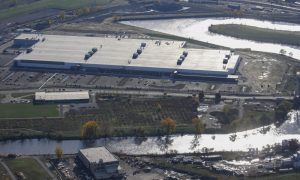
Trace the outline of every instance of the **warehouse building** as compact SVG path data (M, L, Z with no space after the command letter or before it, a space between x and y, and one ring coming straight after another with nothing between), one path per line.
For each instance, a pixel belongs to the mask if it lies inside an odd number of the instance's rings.
M35 93L35 97L33 103L36 104L58 104L77 103L88 103L89 101L89 92L87 91L82 91L78 92L37 92Z
M144 75L157 76L181 76L179 75L236 79L238 76L234 76L240 60L239 56L228 50L220 50L194 49L185 47L186 42L182 41L167 41L143 39L126 39L102 37L68 36L52 35L22 34L15 39L15 43L20 46L23 44L26 45L37 42L14 59L14 63L16 67L41 69L50 69L79 72L92 72L116 74Z
M91 172L95 179L117 179L117 178L122 176L122 173L119 172L120 168L119 167L119 160L111 153L104 147L97 147L95 148L81 149L78 154L77 156L81 161L86 168Z

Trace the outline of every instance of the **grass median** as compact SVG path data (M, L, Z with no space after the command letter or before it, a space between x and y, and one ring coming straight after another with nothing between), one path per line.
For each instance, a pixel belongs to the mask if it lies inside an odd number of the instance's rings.
M250 26L245 25L229 24L223 24L221 25L213 25L209 27L209 31L215 33L233 37L243 39L251 40L261 42L273 43L282 44L292 45L296 46L300 46L300 32L298 31L293 31L295 32L290 31L274 30L265 28L261 28Z

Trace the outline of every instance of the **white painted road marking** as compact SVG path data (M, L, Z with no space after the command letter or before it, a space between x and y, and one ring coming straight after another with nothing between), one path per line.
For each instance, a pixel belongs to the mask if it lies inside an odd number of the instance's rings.
M51 77L44 82L39 88L40 89L45 85L47 85L45 84L53 78L53 77L57 75L57 73L54 73Z

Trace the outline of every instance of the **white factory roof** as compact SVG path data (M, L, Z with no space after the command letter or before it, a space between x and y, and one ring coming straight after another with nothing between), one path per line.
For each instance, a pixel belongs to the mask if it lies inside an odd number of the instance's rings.
M89 162L90 163L99 163L99 161L102 161L103 163L114 162L118 161L118 159L104 147L97 147L95 148L81 149L80 152Z
M53 101L66 100L78 100L89 99L89 92L87 91L82 91L78 92L36 92L35 95L35 100Z
M232 55L228 63L224 68L223 63L224 56L230 51L224 50L216 50L183 48L184 41L161 41L161 45L156 45L157 40L141 39L133 39L123 38L119 40L114 37L97 37L75 36L49 35L26 34L22 34L15 39L29 39L36 38L41 40L33 46L33 51L28 54L24 52L14 59L17 60L30 60L72 63L77 64L90 64L128 67L140 67L163 68L178 70L186 70L217 71L226 72L234 68L238 60L238 55ZM132 59L132 55L140 46L142 42L147 44L141 55L139 55L137 59ZM86 61L84 59L85 54L96 46L98 50L93 56ZM188 51L188 55L182 64L183 65L177 65L177 60L184 51ZM45 41L41 41L44 37Z

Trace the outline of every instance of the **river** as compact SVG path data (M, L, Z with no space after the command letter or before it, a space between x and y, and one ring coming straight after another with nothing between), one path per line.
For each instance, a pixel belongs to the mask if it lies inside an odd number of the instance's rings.
M300 140L300 124L298 118L298 114L300 115L299 111L294 111L290 113L287 121L278 128L273 125L269 126L270 130L266 133L261 132L262 128L254 129L242 132L237 132L235 141L230 140L230 137L234 134L218 134L214 135L208 134L204 134L200 136L190 135L173 135L169 137L156 137L136 138L132 137L126 138L103 138L99 139L94 142L87 142L79 140L68 140L58 141L46 139L40 139L12 140L0 142L0 154L4 154L13 153L25 155L46 154L53 154L56 146L58 145L62 147L65 154L75 154L79 149L89 147L105 146L113 152L123 153L135 155L142 154L163 154L167 152L190 153L195 152L201 152L205 147L214 151L246 151L250 148L256 148L261 149L268 144L271 145L275 143L280 143L284 139L290 139L295 138Z
M56 146L58 145L62 147L65 154L75 154L79 149L88 147L107 146L112 152L116 152L130 154L162 154L168 152L175 151L181 153L201 152L205 147L214 151L246 151L250 148L256 148L260 149L269 144L279 143L284 139L290 139L295 138L300 140L300 125L298 115L300 112L294 111L289 114L288 120L278 128L273 125L269 126L270 130L266 133L262 133L262 128L254 129L242 132L237 131L235 141L230 140L233 134L218 134L216 135L204 134L200 136L190 135L174 135L167 137L155 137L137 138L133 137L125 138L103 138L99 139L94 142L87 142L79 140L68 140L58 141L46 139L32 139L9 141L4 141L0 142L0 153L3 154L13 153L25 155L44 154L53 154ZM278 22L262 21L250 19L216 18L212 19L185 19L163 20L135 21L127 21L122 23L171 34L181 36L232 48L251 48L252 50L277 53L282 49L293 53L293 57L300 60L300 47L294 47L285 45L266 43L262 43L251 41L238 39L215 34L208 32L208 27L212 24L242 24L271 29L294 31L300 31L300 25Z
M128 25L139 27L156 31L169 34L183 37L201 41L226 47L233 48L249 48L252 50L279 54L280 50L283 49L288 53L286 54L300 60L300 47L296 46L283 45L281 44L265 43L230 37L209 32L208 28L212 25L225 24L240 24L252 26L277 30L296 31L300 31L300 25L296 24L280 22L263 21L259 20L252 19L230 18L189 18L187 19L175 19L153 20L131 21L124 21L120 23Z

